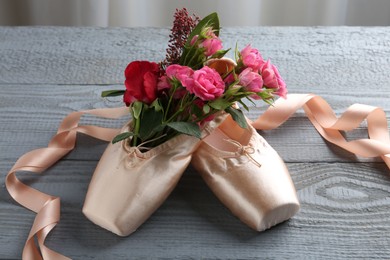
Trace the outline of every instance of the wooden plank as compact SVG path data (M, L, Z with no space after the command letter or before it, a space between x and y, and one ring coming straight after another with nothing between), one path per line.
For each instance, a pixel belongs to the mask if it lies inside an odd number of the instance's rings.
M390 201L388 197L390 190L390 183L385 166L377 163L359 163L355 164L335 163L289 163L288 167L295 183L302 206L300 212L290 220L266 232L258 233L250 230L224 208L193 169L189 168L172 194L159 210L131 236L123 238L119 237L92 224L82 215L81 210L85 194L95 163L86 161L61 161L42 176L27 174L18 174L24 181L41 190L62 198L62 220L49 237L47 245L75 259L125 259L141 257L152 258L238 258L242 259L259 258L327 258L331 259L344 258L385 258L390 254L390 250L387 246L390 242ZM0 240L0 258L20 258L22 245L34 217L31 212L15 204L4 189L0 190L0 229L3 235ZM6 160L0 163L1 180L3 186L4 172L11 162Z
M46 113L48 117L52 116L61 117L65 116L71 112L86 109L114 107L123 106L122 97L100 98L101 91L115 89L124 89L124 85L49 85L35 84L31 85L21 84L6 84L0 86L0 112L5 121L10 119L8 118L28 117L30 113ZM361 103L369 105L382 107L386 112L390 112L390 102L388 102L390 95L390 84L388 89L385 87L376 91L369 91L363 88L353 88L335 93L330 90L328 86L320 85L313 88L307 87L303 87L298 91L290 91L290 93L313 93L322 96L332 107L336 114L340 114L345 111L347 107L355 103ZM248 103L250 110L248 114L249 118L254 118L260 115L268 106L264 101L256 101L256 107ZM1 129L6 129L8 125L0 125ZM304 115L301 110L299 115ZM50 125L44 125L46 129Z
M123 82L123 70L131 60L144 60L159 61L164 58L168 40L168 30L153 28L69 28L47 27L2 27L0 41L0 83L51 84L119 84ZM390 50L387 45L390 40L390 28L386 27L325 27L319 28L297 27L250 27L246 28L223 28L221 35L226 48L235 46L237 41L241 48L249 42L260 50L265 58L270 58L278 65L292 92L298 92L308 88L316 89L318 85L328 93L343 94L345 90L352 91L359 88L368 92L390 91Z
M274 148L286 162L374 162L372 161L381 162L380 158L366 158L358 157L340 148L325 141L316 131L306 118L293 118L278 129L270 131L259 132ZM18 128L23 130L7 132L0 132L0 144L2 149L0 151L0 157L14 161L23 154L29 151L47 146L50 139L55 133L55 129L45 131L43 130L33 130ZM79 134L77 142L76 149L65 157L69 160L79 160L98 161L107 144L107 143ZM350 135L351 139L356 138L366 138L366 129L360 127L354 135ZM59 122L60 118L55 120Z
M0 144L4 149L0 149L0 157L15 160L24 153L47 145L50 139L55 133L58 126L63 118L70 112L96 108L113 107L122 106L121 98L102 99L99 94L106 89L122 89L121 85L99 86L91 86L69 85L64 86L54 85L3 85L0 90L1 94L0 113ZM316 131L301 110L297 114L278 129L270 131L260 132L287 162L308 162L312 161L325 162L372 161L381 161L377 159L371 159L357 158L353 155L335 146L325 142ZM358 88L349 98L328 94L323 96L332 106L337 114L345 111L346 107L352 104L349 99L359 102L383 107L386 112L390 113L389 97L385 94L379 96L375 93L366 93ZM98 160L106 144L88 137L81 137L78 141L76 150L69 154L67 158L73 160ZM121 127L129 118L125 117L120 120L105 120L90 116L84 116L81 124L93 124L108 127ZM253 108L247 114L250 119L255 119L268 107L265 103L258 102L258 108ZM364 125L353 132L347 134L348 139L365 138L367 133Z

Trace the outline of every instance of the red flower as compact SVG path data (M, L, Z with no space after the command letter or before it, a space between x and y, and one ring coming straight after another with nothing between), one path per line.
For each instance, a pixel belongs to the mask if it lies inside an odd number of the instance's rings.
M159 69L159 67L157 63L145 61L136 61L129 63L125 70L125 75L126 79L125 82L126 90L123 99L127 106L128 106L135 101L140 101L147 104L151 104L155 100L157 96L157 84Z

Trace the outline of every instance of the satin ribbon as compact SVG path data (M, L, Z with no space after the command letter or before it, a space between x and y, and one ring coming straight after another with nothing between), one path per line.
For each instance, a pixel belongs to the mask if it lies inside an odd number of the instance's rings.
M16 176L16 172L21 171L28 171L37 173L41 173L50 167L69 152L74 149L76 141L76 136L77 132L85 134L106 141L110 141L118 134L119 130L88 125L80 126L78 124L82 115L89 114L106 118L118 118L129 113L125 106L120 108L115 108L99 109L76 112L71 113L63 120L58 129L57 133L50 141L47 148L43 148L31 151L19 158L6 177L5 183L8 191L15 201L27 208L37 213L23 250L22 258L35 260L48 259L63 260L68 258L46 247L44 242L48 234L60 220L60 199L41 192L22 183ZM38 247L34 241L34 237L37 237Z
M363 157L381 157L390 169L390 141L386 116L385 112L381 108L360 104L351 105L338 119L328 103L322 97L311 94L289 94L287 99L279 99L262 115L251 124L258 130L268 130L276 128L282 124L296 112L299 108L303 108L308 118L324 139L350 152ZM366 118L369 138L349 141L344 138L341 131L350 131L357 128Z
M23 250L23 259L70 259L44 246L44 242L48 234L60 220L60 198L43 193L20 182L15 175L17 171L29 171L37 173L41 173L51 166L74 148L77 131L102 140L109 141L118 133L119 129L104 128L95 126L79 126L78 123L82 115L89 114L106 118L118 118L129 113L127 107L117 108L97 109L71 113L63 120L56 134L51 140L47 148L43 148L31 151L20 157L6 177L6 187L11 196L21 205L37 213ZM375 157L380 156L390 169L390 141L387 124L386 115L382 109L366 105L356 104L348 108L338 119L328 103L320 97L312 94L289 94L287 99L279 99L266 112L251 124L256 128L263 130L273 129L281 125L302 106L308 117L317 130L326 140L360 156L367 157ZM342 135L340 131L348 131L357 128L360 123L367 118L369 139L361 139L348 142ZM37 237L38 245L34 244L34 237Z

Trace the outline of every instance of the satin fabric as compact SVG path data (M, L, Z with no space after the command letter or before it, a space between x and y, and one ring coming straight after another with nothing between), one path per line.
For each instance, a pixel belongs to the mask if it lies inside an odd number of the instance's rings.
M142 152L136 147L130 147L127 140L112 144L110 143L101 158L90 183L83 208L83 213L94 223L120 236L127 236L136 230L165 200L174 188L190 162L192 154L199 144L200 140L194 137L183 135L179 135L146 152Z
M229 115L222 124L206 138L194 153L192 161L192 165L200 174L213 192L228 209L243 222L257 231L262 231L290 218L299 210L299 203L296 191L286 166L283 161L273 148L261 137L250 124L247 129L242 129Z
M313 125L322 137L328 141L350 152L363 157L380 157L390 169L390 139L386 114L381 108L362 104L352 104L338 119L329 104L321 97L314 94L288 94L287 99L280 98L257 119L252 124L256 129L267 130L273 129L278 127L290 118L298 109L303 108L307 116ZM346 140L342 132L351 131L357 128L365 119L367 122L368 138L349 141Z
M132 233L152 215L166 199L172 191L190 162L193 153L200 144L200 139L186 135L179 135L145 152L140 151L141 147L131 147L126 140L113 144L109 144L101 158L91 180L83 208L83 212L87 218L96 224L120 236L126 236ZM202 137L206 136L216 128L223 121L224 115L217 115L213 120L208 122L203 126ZM128 131L130 122L122 128L121 132Z
M41 173L51 166L74 148L77 132L83 133L105 141L110 141L121 129L110 129L93 126L77 126L82 114L91 114L102 117L115 118L128 114L127 107L112 109L100 109L77 112L72 113L65 118L61 124L56 135L51 140L47 148L43 148L31 151L20 157L7 175L5 183L9 193L16 202L37 213L23 250L23 259L70 259L46 247L44 243L46 237L59 221L60 211L60 205L59 198L43 193L24 184L18 180L15 174L18 171L27 171ZM351 106L344 114L337 118L328 104L320 97L313 94L289 94L286 100L278 99L265 113L252 123L255 128L264 130L278 127L290 117L298 109L303 107L307 115L320 134L327 140L355 154L366 157L373 157L380 156L390 169L390 145L386 115L382 109L375 107L358 104ZM368 123L369 138L350 141L346 141L341 132L355 129L365 118ZM37 245L34 241L34 236L37 240ZM260 159L252 158L256 161Z
M106 118L118 118L128 114L128 110L125 106L120 108L107 109L98 109L76 112L71 113L63 120L58 129L57 133L51 140L47 148L42 148L31 151L20 157L12 168L8 173L5 180L6 188L15 201L27 208L37 213L23 249L22 258L27 259L39 260L43 259L64 260L68 258L46 247L44 243L47 236L60 220L60 199L44 193L30 187L19 181L16 176L16 172L21 171L28 171L38 173L42 173L68 153L75 147L77 133L83 133L102 140L109 141L113 139L118 133L120 129L113 129L83 125L79 126L78 123L82 115L89 114ZM34 238L36 238L38 244L35 243Z

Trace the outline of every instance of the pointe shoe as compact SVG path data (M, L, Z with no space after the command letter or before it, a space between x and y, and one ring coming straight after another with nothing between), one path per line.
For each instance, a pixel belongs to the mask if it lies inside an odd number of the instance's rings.
M113 144L109 144L101 158L91 180L86 197L84 205L82 210L86 217L96 224L120 236L127 236L133 232L152 215L152 214L165 200L174 188L191 160L191 155L200 143L199 139L185 135L179 135L146 152L142 152L136 147L130 147L128 141L123 141ZM129 127L126 125L123 131Z
M295 188L288 171L283 161L277 153L257 132L248 122L248 129L241 128L229 115L219 126L204 139L193 155L191 163L200 174L217 197L233 214L250 227L258 231L262 231L290 218L298 211L300 207Z

